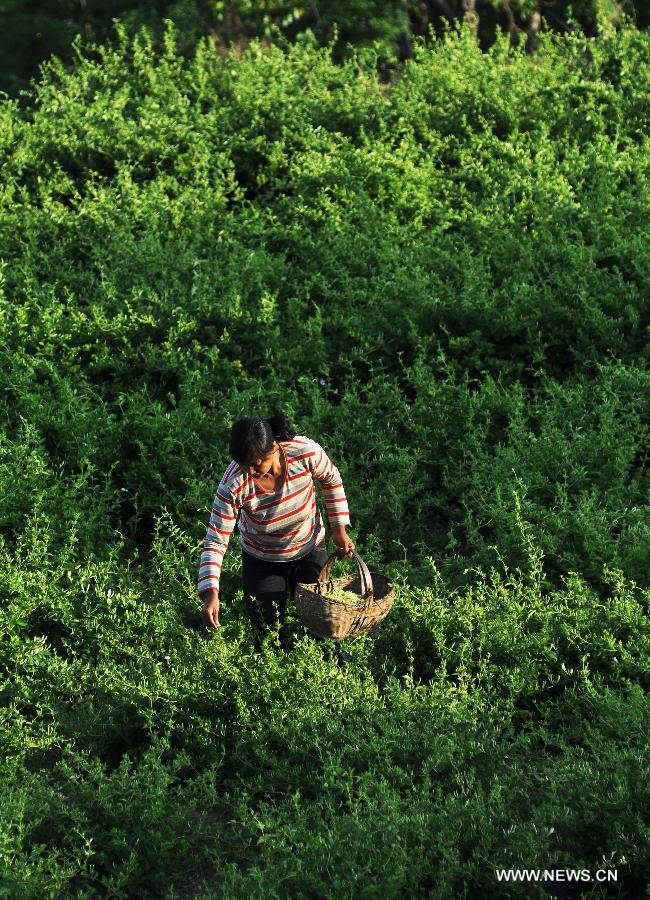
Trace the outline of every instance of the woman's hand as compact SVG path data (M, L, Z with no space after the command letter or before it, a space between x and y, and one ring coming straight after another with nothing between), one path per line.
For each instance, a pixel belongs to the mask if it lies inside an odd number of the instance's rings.
M354 556L355 544L347 534L345 526L336 526L331 528L333 540L337 548L337 555L350 557Z
M202 616L204 624L216 629L221 627L219 620L219 595L218 591L213 589L201 593L203 599Z

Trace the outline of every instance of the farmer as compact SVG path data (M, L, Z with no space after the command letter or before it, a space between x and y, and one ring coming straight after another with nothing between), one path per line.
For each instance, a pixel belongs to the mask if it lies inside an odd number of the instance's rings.
M339 556L352 556L356 546L345 531L350 522L347 502L340 474L320 445L308 437L296 435L286 416L279 414L266 419L256 416L242 417L232 425L229 450L232 457L217 488L201 556L197 589L203 601L202 616L206 625L219 629L219 585L221 564L231 534L238 520L242 559L244 602L255 632L255 643L259 651L265 631L279 627L281 646L287 647L286 629L287 591L293 592L296 582L314 583L328 559L325 529L317 506L313 480L318 480L323 491L332 535Z

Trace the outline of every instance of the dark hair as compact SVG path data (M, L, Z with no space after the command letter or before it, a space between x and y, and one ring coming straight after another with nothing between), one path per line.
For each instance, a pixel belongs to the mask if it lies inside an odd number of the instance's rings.
M264 457L271 451L274 440L292 440L295 436L295 432L286 416L281 413L276 413L265 419L256 416L242 417L233 424L230 435L230 452L233 459L239 464L244 466L249 464L251 460Z

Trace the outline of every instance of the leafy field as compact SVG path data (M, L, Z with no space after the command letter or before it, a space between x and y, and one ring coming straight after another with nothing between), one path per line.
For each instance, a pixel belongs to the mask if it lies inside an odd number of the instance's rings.
M205 42L189 63L176 54L173 30L155 59L146 34L79 58L73 73L52 62L28 105L0 102L0 641L2 696L0 728L0 897L546 897L540 886L496 883L496 868L617 868L619 883L582 885L585 897L640 898L649 886L650 530L649 494L650 322L650 34L630 29L596 39L542 34L536 55L511 50L505 37L483 54L466 27L417 52L392 85L382 84L366 55L337 66L326 49L259 47L219 60ZM343 475L357 548L372 570L388 574L396 587L396 603L377 634L346 645L354 661L341 671L295 623L296 647L283 654L271 638L257 655L242 599L238 542L233 538L222 573L222 629L212 633L201 624L195 578L213 494L228 460L228 433L236 417L279 408L325 448Z

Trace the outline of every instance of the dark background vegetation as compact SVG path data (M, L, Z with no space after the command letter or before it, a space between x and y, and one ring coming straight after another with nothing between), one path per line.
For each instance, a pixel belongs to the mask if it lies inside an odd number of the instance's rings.
M637 899L648 890L650 513L648 464L650 389L649 35L600 2L596 24L537 31L534 48L500 30L486 48L472 21L413 44L406 59L391 58L374 25L341 57L339 38L258 39L260 8L251 4L243 41L233 48L195 32L171 24L142 31L120 23L103 46L74 41L67 61L52 59L26 94L0 102L0 895L4 897L544 897L541 887L496 883L497 866L616 868L618 884L582 886L585 897ZM353 662L341 672L292 619L295 648L279 653L273 637L257 655L241 598L239 545L232 540L222 575L222 629L214 634L201 625L195 579L213 493L227 463L228 433L237 416L283 408L301 431L322 443L344 476L356 544L372 570L390 575L396 603L377 635L349 643ZM88 3L85 14L98 35L103 26Z
M383 78L392 76L399 64L413 55L413 41L418 38L429 39L431 29L440 36L449 24L467 20L475 25L481 46L485 51L503 31L532 48L541 27L561 32L576 26L589 36L628 21L643 29L650 25L650 8L645 0L576 0L571 4L558 0L360 0L315 0L288 2L273 0L176 0L152 0L136 3L131 0L0 0L0 89L16 97L38 73L39 65L53 54L70 63L74 58L72 43L77 34L87 43L108 41L113 36L113 22L118 19L131 35L145 24L159 42L167 18L176 25L178 51L190 56L200 38L211 34L223 52L234 45L241 49L255 36L265 42L313 40L318 45L331 44L333 59L340 61L348 56L352 47L374 46L379 58L379 71Z

